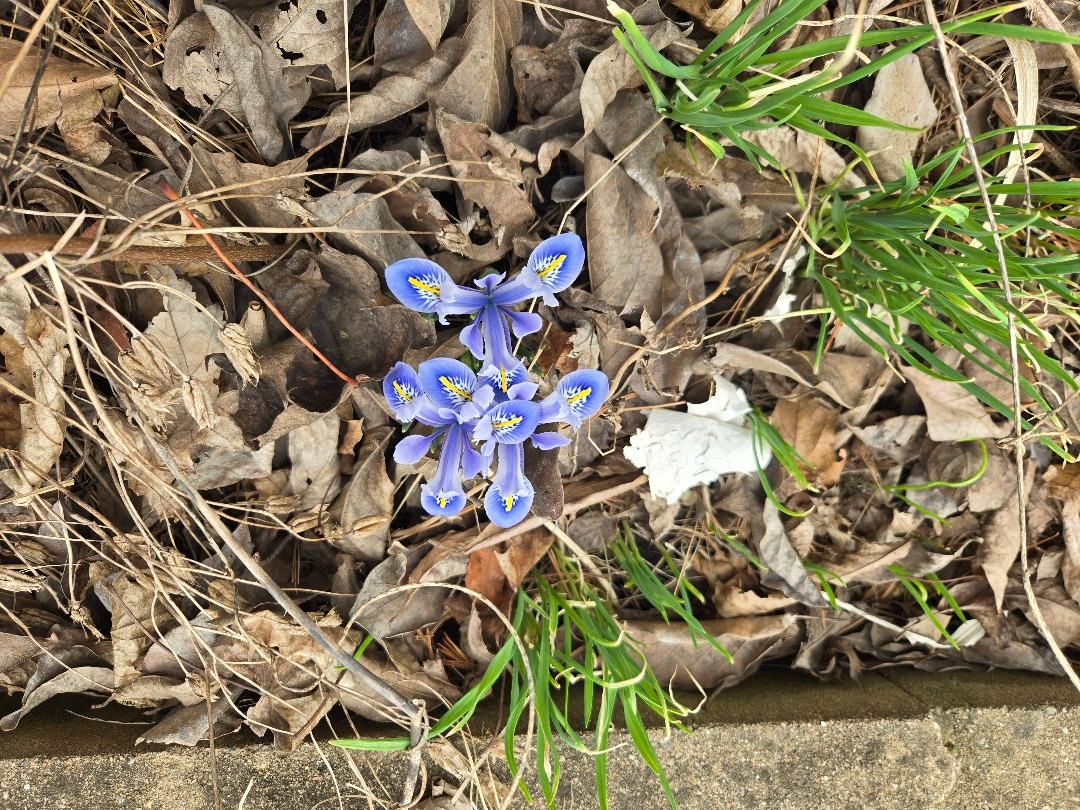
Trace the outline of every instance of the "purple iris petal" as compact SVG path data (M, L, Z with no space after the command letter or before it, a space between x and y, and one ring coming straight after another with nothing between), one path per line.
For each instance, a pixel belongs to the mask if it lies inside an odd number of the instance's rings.
M430 514L446 517L458 514L464 506L465 500L462 483L462 459L466 440L463 428L453 424L446 433L435 476L421 487L421 505Z
M479 312L488 303L488 296L483 292L451 283L443 288L440 302L436 308L444 324L446 315L458 315L473 314Z
M475 449L466 441L464 445L462 466L464 476L466 480L479 476L486 476L489 469L489 459L483 454Z
M398 464L416 464L427 455L433 441L440 434L436 432L429 435L411 435L402 439L395 448L393 458Z
M539 331L543 325L543 320L538 314L530 312L519 312L500 307L500 311L509 318L513 334L519 338Z
M455 285L448 273L435 263L427 259L409 258L392 263L386 268L385 275L387 285L395 297L405 306L424 313L434 313L441 302L443 291Z
M510 400L495 404L476 424L472 433L476 440L505 444L519 444L527 439L536 428L540 415L540 409L537 403L520 400Z
M485 510L491 522L500 527L507 528L517 524L528 514L534 497L534 488L524 474L522 445L518 445L500 445L498 451L498 467L495 478L485 497Z
M542 241L533 252L526 266L519 275L518 280L536 295L542 295L545 303L551 306L557 306L558 302L553 294L565 290L574 282L584 266L584 247L579 236L571 233L565 233Z
M425 399L420 380L415 370L404 362L397 362L383 380L382 386L383 394L395 417L402 422L408 422L416 418L418 411L424 403Z
M445 409L458 412L466 405L472 402L474 394L478 387L478 380L474 372L461 362L450 358L436 358L420 363L418 377L423 390L435 407L441 411Z
M481 329L484 340L484 350L483 359L485 363L480 375L486 380L490 380L496 389L505 394L511 385L525 377L518 369L523 369L523 363L514 356L509 327L496 306L489 304L482 314L482 324Z
M531 436L531 440L534 446L541 450L548 450L568 445L571 440L567 437L555 432L542 432L540 433L535 433Z
M508 399L515 400L532 400L538 388L537 384L528 380L511 385L507 392Z
M484 350L482 326L484 315L482 310L471 323L464 327L459 335L459 340L469 351L475 357L482 358L484 355Z
M605 402L609 391L608 379L602 372L590 369L582 369L564 376L555 391L540 403L541 411L540 422L566 421L576 428L585 420L596 414Z

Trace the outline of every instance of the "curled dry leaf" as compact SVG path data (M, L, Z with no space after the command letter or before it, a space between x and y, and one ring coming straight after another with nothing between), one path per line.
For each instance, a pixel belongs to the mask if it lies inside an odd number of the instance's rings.
M638 641L646 659L661 684L687 690L729 688L751 675L767 660L791 654L797 647L801 631L794 615L786 614L777 616L757 616L733 619L706 620L702 623L708 633L733 656L732 663L706 640L692 637L686 624L636 621L628 623L629 635Z
M930 376L916 369L906 368L902 371L918 393L926 412L928 436L935 441L955 441L969 439L994 439L1003 437L1010 432L1009 424L995 423L975 396L967 392L957 383Z
M0 38L0 62L6 73L11 66L15 71L4 82L5 92L0 98L0 135L12 137L20 133L56 125L67 146L75 156L96 165L101 164L108 158L111 148L103 138L103 129L93 121L105 107L106 98L114 105L119 86L117 76L106 68L74 62L14 40Z
M67 358L67 334L55 325L46 310L32 307L27 285L20 279L3 284L0 293L0 349L10 374L9 381L26 395L18 404L18 427L13 429L18 431L18 462L10 469L0 470L0 481L14 493L28 494L51 476L50 471L59 458L63 447L65 430L62 420L65 408L63 387Z

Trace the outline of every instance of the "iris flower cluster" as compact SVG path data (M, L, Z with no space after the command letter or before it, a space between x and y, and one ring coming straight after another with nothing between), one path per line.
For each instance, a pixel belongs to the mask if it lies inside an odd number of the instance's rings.
M597 413L608 395L608 381L600 371L584 369L565 375L550 394L536 401L538 387L514 353L511 340L537 332L543 324L539 314L514 310L514 306L539 297L549 306L559 305L555 295L571 285L584 265L584 248L577 234L561 234L540 243L521 272L507 281L504 274L486 275L475 282L476 289L460 286L437 264L427 259L404 259L386 268L387 287L402 304L421 313L434 313L444 325L448 316L471 316L459 338L481 365L478 373L459 360L442 358L425 361L416 369L399 361L383 381L383 393L395 417L403 423L415 421L430 428L428 434L407 436L396 447L394 457L398 463L416 464L438 443L438 464L434 477L421 487L421 503L428 513L439 516L456 516L465 505L464 483L472 478L489 476L493 462L497 465L485 498L485 509L491 522L503 528L515 525L530 512L535 490L524 471L524 445L527 440L542 451L566 445L570 440L553 429L563 422L576 430L582 422Z

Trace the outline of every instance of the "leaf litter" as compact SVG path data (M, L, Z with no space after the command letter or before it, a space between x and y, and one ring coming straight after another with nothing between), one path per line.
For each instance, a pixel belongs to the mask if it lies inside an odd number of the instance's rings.
M1026 514L1035 598L1058 645L1080 644L1080 473L1037 441L1028 440L1021 505L1009 442L1014 418L975 393L1012 394L980 354L937 344L915 313L873 313L883 327L872 340L823 315L829 306L805 270L835 258L813 244L802 205L816 193L903 179L952 143L954 119L936 56L924 49L827 91L831 99L911 129L888 129L859 118L823 134L780 120L746 138L770 164L756 167L734 148L716 160L699 132L666 119L602 2L578 0L535 6L507 0L392 0L375 8L334 0L133 6L57 8L27 42L27 10L14 11L0 53L0 134L6 196L0 215L0 489L0 689L17 700L0 722L5 731L54 696L78 692L137 708L151 719L144 741L188 745L246 726L288 751L334 710L386 721L386 694L355 675L282 610L192 508L192 490L339 651L356 656L377 680L437 715L475 685L508 637L506 618L566 554L604 582L605 598L659 681L687 690L730 688L768 664L831 678L899 664L928 669L1004 667L1059 673L1022 596L1016 511ZM537 490L533 516L518 530L496 531L472 505L454 520L425 517L418 505L424 466L393 461L401 436L378 392L393 364L464 354L445 325L395 303L382 272L400 258L433 258L460 284L519 268L539 241L563 229L583 235L588 268L520 346L545 390L576 369L599 368L613 382L609 403L562 448L525 458ZM964 40L996 73L962 64L969 123L983 133L1011 123L984 95L1017 104L1017 121L1075 122L1075 60L1068 48L979 37ZM651 1L628 9L642 37L675 66L685 65L745 8L742 2ZM674 556L665 587L701 589L693 612L726 655L640 601L613 568L612 539L626 533L657 572ZM1073 377L1079 365L1064 323L1027 304L1045 350ZM785 49L854 30L842 3L782 40ZM1057 178L1072 135L1047 130L1029 161L1042 175ZM1074 407L1061 377L1028 363L1023 382L1058 392L1066 420ZM278 258L224 263L186 217L190 212L227 256L268 247ZM1072 31L1075 2L1039 7L1037 23ZM1076 252L1075 217L1038 249ZM928 373L913 357L961 370L964 377ZM45 234L59 247L46 254L20 240ZM880 351L895 333L913 353ZM921 606L902 583L915 581L928 593ZM938 200L939 222L965 213ZM873 3L879 29L895 4ZM863 60L885 55L888 46L863 46ZM1013 179L1028 165L1001 158ZM436 794L427 806L458 806ZM740 31L763 18L754 8Z

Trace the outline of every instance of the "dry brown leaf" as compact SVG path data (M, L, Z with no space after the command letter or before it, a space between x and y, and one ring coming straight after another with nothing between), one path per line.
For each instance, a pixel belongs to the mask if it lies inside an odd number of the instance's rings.
M356 623L378 638L382 639L403 634L434 623L443 615L448 592L445 588L425 587L390 593L400 585L413 582L422 583L441 583L457 579L465 574L467 559L463 553L439 554L440 559L417 576L418 564L430 551L425 545L408 549L395 542L391 544L385 560L372 569L354 603L351 614Z
M938 442L971 439L997 439L1009 434L1010 428L1008 424L994 422L983 406L974 396L963 389L959 384L928 375L916 369L906 368L902 371L918 393L926 411L928 435L931 439Z
M896 581L895 575L887 570L889 566L898 564L914 577L920 577L939 571L955 559L963 548L947 553L934 552L916 539L894 543L866 543L859 546L856 550L836 561L827 563L826 567L838 574L848 584L879 584Z
M991 514L983 528L983 541L979 548L976 556L977 562L992 590L996 607L1000 612L1005 596L1009 579L1009 573L1018 556L1021 540L1019 525L1017 493L1014 489L1004 506ZM1026 474L1025 490L1030 492L1034 477L1033 466Z
M358 462L354 467L352 477L345 485L340 499L332 511L341 526L341 535L332 539L334 545L354 557L368 561L382 560L389 537L389 530L393 507L394 485L387 474L385 450L394 432L392 428L381 427L368 430L357 454Z
M656 294L664 276L664 263L660 249L653 235L653 208L646 193L630 179L624 170L601 155L587 154L585 165L585 183L592 191L587 200L586 217L589 278L593 295L624 313L649 309L655 319L661 315Z
M67 334L53 323L46 311L32 307L27 285L21 279L4 284L0 294L0 348L14 384L28 396L18 401L18 457L20 462L10 469L0 470L0 481L15 493L29 493L50 476L50 471L59 458L63 447L65 430L62 420L65 408L63 387L67 358Z
M147 743L181 745L192 747L209 737L209 725L212 718L215 737L223 736L236 730L242 724L242 718L233 711L233 703L220 694L211 704L209 712L205 704L178 707L138 738L137 743ZM232 697L234 701L242 690L236 689Z
M536 215L530 200L523 171L523 164L535 162L535 156L482 125L462 120L441 110L436 116L436 126L460 192L464 198L478 204L486 210L499 242L506 243L520 234Z
M22 717L41 704L53 697L64 694L110 693L114 687L113 672L92 649L79 644L69 644L40 657L36 669L27 683L20 708L0 718L0 731L10 731L16 728Z
M865 427L852 426L851 430L865 445L877 454L903 464L915 458L921 451L926 428L926 417L919 415L903 415L889 418Z
M733 21L743 9L744 5L743 0L720 0L718 7L713 7L709 0L673 0L673 4L699 21L705 28L714 33L721 33L729 23Z
M509 52L521 39L523 14L521 4L515 0L469 0L469 21L463 37L463 50L460 62L434 97L435 105L463 120L486 125L495 131L500 131L508 118L511 104L511 79L509 65Z
M709 634L735 658L733 664L705 639L692 638L686 625L657 621L628 623L628 634L640 643L644 656L661 684L687 690L727 688L750 676L767 660L789 654L797 648L800 629L794 615L786 614L778 616L758 616L745 618L708 620L702 623Z
M938 109L924 77L919 58L916 54L908 54L883 66L875 75L873 91L864 108L866 112L897 124L922 130L931 126L938 118ZM879 127L861 126L857 132L857 143L868 153L872 165L881 179L887 182L904 176L904 161L910 162L922 133Z
M376 21L374 33L374 63L377 68L393 72L407 72L431 57L438 47L455 5L454 0L388 0Z
M334 191L304 205L316 224L336 229L331 238L348 248L352 252L358 253L381 270L394 261L411 257L424 258L424 253L405 229L393 216L385 200L379 195L355 191L366 181L362 178L342 184Z
M502 553L494 547L486 547L470 553L464 583L465 587L484 596L497 606L505 616L509 616L513 597L518 587L535 564L542 558L554 541L554 535L545 528L530 530L518 537Z
M762 148L776 159L781 168L791 172L810 174L816 173L821 181L831 183L838 180L841 188L853 188L864 185L857 172L849 170L843 157L822 137L784 125L748 133L744 136L752 143Z
M788 537L776 506L767 499L763 512L764 533L754 540L758 556L768 570L762 577L762 583L767 586L776 587L801 603L813 607L824 607L827 603L819 589L810 578L799 556Z
M272 164L287 157L291 147L289 124L306 102L311 89L302 75L293 70L294 84L285 73L289 65L280 51L271 43L263 41L234 11L209 3L203 3L200 11L181 22L166 40L162 76L169 87L182 90L188 103L200 109L219 108L234 115L245 123L261 156Z
M786 399L779 402L768 420L811 468L806 471L810 480L826 488L837 482L846 463L845 457L836 457L836 426L840 412L822 405L809 396L797 399Z
M274 2L258 5L250 9L238 9L237 14L261 40L271 45L285 56L291 69L323 67L328 69L335 87L341 88L348 82L346 51L349 34L347 23L359 0L289 0L288 3Z
M102 137L103 130L93 121L105 106L103 95L114 96L119 83L115 74L106 68L73 62L30 46L5 85L6 89L0 100L0 135L11 136L57 124L61 135L74 155L95 165L103 163L112 149ZM0 37L0 62L6 73L9 66L13 66L25 43ZM37 75L42 61L45 68Z
M443 41L433 56L406 74L392 75L383 79L368 92L354 95L349 104L342 103L334 107L324 125L309 132L302 140L303 147L311 149L322 143L389 121L414 109L425 103L430 92L448 77L461 58L462 42L459 37Z
M295 507L297 512L304 512L330 503L340 490L340 460L338 452L338 441L341 419L334 411L307 425L298 428L287 435L289 457L291 464L286 494L299 496Z
M305 183L302 174L307 167L307 157L284 161L272 167L241 161L231 152L212 152L199 144L191 146L193 161L191 182L193 191L202 192L225 187L236 187L225 193L227 210L242 224L272 228L288 228L298 225L296 213L279 203L278 195L299 201L305 197Z
M148 587L134 577L120 572L96 582L94 588L95 593L111 614L110 638L112 646L114 685L119 688L141 676L136 663L153 643L158 630L167 631L175 623L163 599L164 595L152 587ZM107 564L97 562L91 566L91 578L108 570Z

